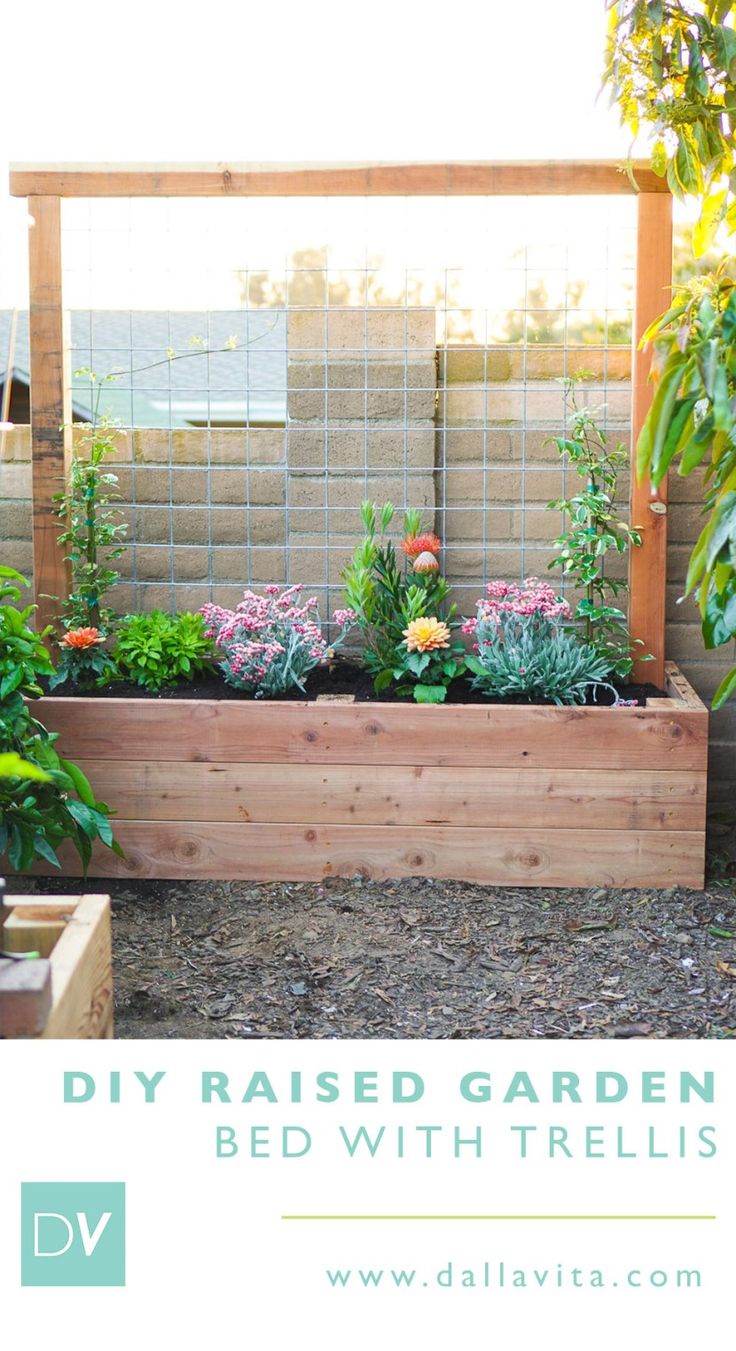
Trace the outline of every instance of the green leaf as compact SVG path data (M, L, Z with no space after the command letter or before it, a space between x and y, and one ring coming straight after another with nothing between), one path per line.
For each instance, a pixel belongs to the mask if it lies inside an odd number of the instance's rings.
M60 862L55 852L51 847L46 839L39 833L35 833L33 841L34 850L37 856L52 864L55 868L60 868Z
M394 672L390 670L386 669L378 673L374 679L373 683L375 692L379 693L390 686L394 678Z
M424 704L437 704L445 701L447 692L445 685L432 685L416 684L413 691L416 702Z
M640 481L650 467L660 463L663 448L684 370L687 363L685 356L678 353L669 359L659 383L653 402L641 433L637 449L637 473ZM656 478L652 468L651 473L653 483L657 484L663 475Z
M88 807L94 809L96 805L95 796L88 779L79 767L68 761L60 759L61 768L69 777L80 800Z
M702 257L712 245L719 226L725 215L728 198L728 190L724 189L709 196L703 202L699 219L694 225L692 235L694 252L696 259Z
M97 813L82 803L70 798L66 803L67 810L85 835L91 838L96 838L98 831Z
M712 707L714 711L718 709L730 699L736 692L736 667L734 667L721 682L713 696Z
M724 546L736 531L736 491L727 493L719 502L714 510L712 520L712 528L708 544L706 563L708 570L712 568Z
M0 779L15 777L23 779L44 782L51 782L51 776L38 766L24 759L15 752L0 753Z
M667 152L664 144L661 140L657 140L653 147L651 157L651 166L655 174L660 177L664 177L667 170Z

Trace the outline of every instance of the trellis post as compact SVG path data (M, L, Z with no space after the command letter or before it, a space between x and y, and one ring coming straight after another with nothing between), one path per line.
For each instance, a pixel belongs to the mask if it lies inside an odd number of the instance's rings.
M33 221L29 231L29 317L31 385L32 487L33 496L32 515L34 590L37 607L36 621L39 630L51 623L58 610L58 602L66 598L68 581L63 552L58 546L59 523L53 496L63 489L71 436L71 417L65 355L61 246L61 202L58 196L30 195L28 212Z
M653 390L650 378L652 345L642 350L639 345L642 334L655 318L669 307L672 279L672 196L644 191L638 195L635 302L633 325L632 392L631 523L642 531L642 546L630 552L629 582L630 586L629 625L632 637L643 641L643 651L653 656L653 661L637 662L634 676L663 687L665 650L667 552L667 480L654 491L647 476L639 483L636 473L636 443L652 401Z

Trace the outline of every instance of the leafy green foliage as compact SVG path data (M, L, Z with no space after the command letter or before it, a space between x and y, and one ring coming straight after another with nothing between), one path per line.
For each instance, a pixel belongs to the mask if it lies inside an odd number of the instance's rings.
M120 422L106 415L99 415L99 400L105 381L118 377L104 377L99 381L94 373L84 370L76 374L86 374L97 387L93 422L81 425L71 462L65 491L57 495L58 515L68 526L59 537L59 543L66 547L71 573L71 592L60 612L65 628L94 627L105 633L116 620L116 613L105 601L106 594L119 579L119 572L111 565L125 552L124 538L127 529L118 510L111 506L117 485L117 476L106 469L106 462L117 449L116 442L122 428Z
M696 256L706 253L722 220L730 231L736 228L736 215L734 133L736 129L736 33L733 22L736 0L608 0L609 24L604 80L620 110L622 119L636 137L645 126L655 137L651 165L678 197L700 196L702 209L693 239Z
M155 610L148 614L127 615L119 624L113 658L117 672L121 677L151 691L191 680L210 666L214 656L214 643L205 633L205 621L201 614L183 613L172 616L159 610Z
M708 518L691 555L685 592L698 594L705 646L713 649L736 638L736 417L733 410L736 397L736 284L723 268L709 277L696 279L679 291L672 307L644 334L644 341L654 341L658 379L654 400L638 441L637 460L639 475L648 472L656 485L674 462L681 476L687 476L705 462L705 508ZM736 667L721 683L712 703L716 709L736 692Z
M438 571L422 574L411 571L399 564L393 543L384 537L394 517L394 505L386 502L380 509L376 503L364 501L361 506L361 517L365 532L342 576L345 603L353 612L364 641L363 662L373 676L376 691L387 688L396 678L394 670L404 669L401 648L405 628L411 621L422 617L442 615L450 590L449 584ZM420 532L421 515L411 510L404 515L404 534L413 538ZM454 611L452 606L444 618L449 619Z
M608 682L612 665L595 647L580 642L573 632L566 631L556 620L541 618L538 614L524 615L501 611L493 617L480 616L475 630L477 650L466 658L467 669L473 673L472 687L491 697L506 698L525 698L531 701L550 701L558 705L584 703L591 685L614 689Z
M447 646L430 651L410 650L405 640L397 650L396 664L392 673L393 678L398 684L397 694L411 694L417 703L440 703L445 702L448 686L466 670L466 649L462 642L452 643L448 642Z
M0 862L6 862L13 871L25 871L37 858L58 868L57 847L68 838L78 851L86 872L95 838L121 853L112 831L107 805L97 802L90 784L78 767L60 758L55 748L56 734L50 734L31 713L28 701L43 694L38 680L53 673L52 661L43 641L46 634L36 634L28 624L34 606L18 609L14 602L20 599L20 587L28 584L15 570L0 566L0 767Z
M566 578L585 594L576 607L574 618L580 623L585 642L591 645L606 659L617 676L625 677L631 672L637 643L631 641L624 612L611 602L627 589L627 583L605 574L605 557L611 551L620 555L641 544L641 535L616 513L615 501L619 471L628 465L628 453L622 443L610 447L605 431L598 425L602 409L590 409L580 404L577 397L578 377L563 380L571 416L571 429L568 437L551 438L563 460L570 464L584 484L572 497L548 502L549 509L563 512L569 521L568 528L553 542L559 554L548 566L561 568Z

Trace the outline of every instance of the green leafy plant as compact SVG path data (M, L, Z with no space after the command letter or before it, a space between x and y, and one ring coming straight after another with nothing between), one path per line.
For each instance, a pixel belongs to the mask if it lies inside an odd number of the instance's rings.
M62 842L70 839L82 861L85 873L90 860L93 840L98 839L120 854L120 847L114 839L107 804L97 802L88 780L77 766L59 756L54 746L58 736L48 732L32 714L28 703L43 693L39 680L54 673L51 658L43 642L48 633L37 634L28 624L35 606L19 609L14 602L20 599L20 588L29 585L16 570L0 566L0 765L0 856L14 871L25 871L37 858L56 867L60 866L56 851Z
M553 541L558 555L548 564L549 568L561 567L564 575L584 596L578 601L574 614L586 644L591 645L606 659L617 676L623 678L630 674L639 641L631 639L624 612L611 601L627 590L627 582L605 574L605 557L611 551L620 555L641 544L641 535L618 515L615 504L619 471L630 463L624 444L611 445L599 422L602 410L588 408L578 402L577 389L581 375L562 380L571 416L571 428L568 437L549 438L557 447L564 462L570 463L583 484L576 494L548 503L548 509L562 512L567 519L567 528ZM637 660L649 659L645 654L636 653Z
M214 643L206 634L204 617L199 613L180 613L173 616L158 610L145 614L128 615L118 624L113 660L119 676L151 691L191 680L197 675L210 667L214 656Z
M385 503L380 509L376 503L364 501L361 506L361 517L365 534L342 574L345 604L353 614L364 641L363 662L373 677L376 691L384 689L397 679L402 680L407 673L404 643L405 631L412 622L422 617L442 617L451 587L441 574L438 556L442 543L433 533L421 533L421 514L413 509L404 514L404 538L400 546L407 562L400 566L394 544L385 536L396 512L392 503ZM451 606L443 616L448 623L455 609Z
M585 703L590 689L604 687L618 695L608 681L611 671L610 663L595 647L580 642L574 633L565 630L558 621L539 612L527 614L498 609L492 614L479 614L475 630L476 650L467 656L467 667L473 674L472 687L491 697L506 698L525 698L531 701L550 701L558 705Z
M120 421L99 412L100 397L106 383L118 378L115 374L98 379L94 372L82 369L76 375L87 375L96 388L93 421L79 425L65 491L56 495L58 517L68 525L59 537L60 545L65 546L71 573L71 591L59 615L65 628L89 627L107 632L116 618L116 612L106 601L106 595L119 579L119 571L110 565L124 554L127 528L118 509L111 505L116 493L118 478L106 468L109 459L117 450L117 441L123 430Z
M404 640L398 647L393 677L398 683L397 694L411 694L418 703L440 703L446 700L448 685L466 670L466 649L462 642L453 643L449 626L432 615L410 621L404 633Z
M700 217L692 235L696 256L706 253L722 220L730 231L736 228L736 195L734 136L736 129L736 33L733 22L736 0L607 0L609 23L604 79L625 123L636 137L645 127L654 138L651 160L655 173L666 178L671 191L680 198L690 195L701 198Z
M696 279L678 292L671 309L647 329L642 342L654 342L657 384L654 399L640 436L637 451L638 474L650 473L653 484L660 483L674 461L681 476L689 476L705 461L705 509L708 519L692 552L684 592L698 595L705 646L713 649L736 638L736 416L736 284L724 269L708 277ZM712 701L716 709L736 692L736 666L725 676Z

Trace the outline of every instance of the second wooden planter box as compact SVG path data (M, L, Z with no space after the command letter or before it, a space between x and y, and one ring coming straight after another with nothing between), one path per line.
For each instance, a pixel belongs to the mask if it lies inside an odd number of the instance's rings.
M83 766L99 797L116 809L115 831L126 853L125 861L97 848L90 874L101 877L276 880L306 880L359 874L376 879L415 876L504 885L698 887L703 885L708 711L675 667L668 666L668 697L638 708L460 705L431 707L392 703L130 700L47 697L36 706L38 718L60 734L60 750ZM68 876L80 874L73 855L66 854Z

